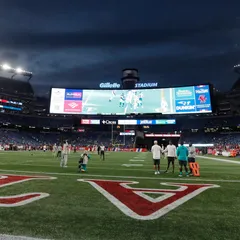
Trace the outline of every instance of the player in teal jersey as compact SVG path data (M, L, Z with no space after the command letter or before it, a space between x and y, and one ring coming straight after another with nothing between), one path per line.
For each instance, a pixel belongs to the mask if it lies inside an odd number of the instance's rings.
M187 147L185 147L183 142L181 142L181 144L177 149L177 156L179 163L179 168L180 170L179 177L182 177L183 173L182 175L183 166L184 167L186 174L187 178L189 175L187 166L188 164L188 151Z

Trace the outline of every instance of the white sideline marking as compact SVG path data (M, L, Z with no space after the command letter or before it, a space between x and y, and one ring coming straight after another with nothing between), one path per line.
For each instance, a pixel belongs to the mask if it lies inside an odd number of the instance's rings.
M139 159L131 159L128 161L135 162L144 162L146 160L141 159L137 160Z
M147 177L131 176L105 175L99 175L89 174L83 173L85 174L75 173L66 173L46 172L42 172L28 171L14 170L10 170L0 169L0 172L22 173L37 174L53 175L68 176L76 176L80 177L80 176L84 177L85 176L89 177L112 178L116 178L121 179L119 178L132 179L136 179L155 180L160 180L169 181L167 180L174 181L187 181L206 182L217 182L236 183L240 183L240 180L230 180L212 179L192 178L171 178L151 177ZM10 175L14 175L12 174L7 174Z
M0 234L0 240L16 240L14 239L19 240L46 240L48 239L35 238L20 236L16 236L10 235Z
M129 167L136 167L134 166L139 167L140 167L144 165L142 164L122 164L122 166Z
M217 158L211 157L202 156L199 158L212 160L216 161L225 162L229 163L240 164L240 161L227 160L226 158L226 160L224 159Z

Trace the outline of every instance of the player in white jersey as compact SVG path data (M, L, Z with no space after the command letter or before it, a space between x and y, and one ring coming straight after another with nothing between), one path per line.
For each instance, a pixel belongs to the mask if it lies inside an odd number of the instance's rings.
M63 146L62 154L61 159L60 166L63 167L67 167L68 158L69 150L69 146L67 141L66 141Z
M167 153L168 165L166 170L165 173L168 173L169 168L171 163L172 163L172 173L174 173L174 169L175 167L174 162L176 158L176 146L171 143L173 142L169 141L169 145L167 145L166 149L162 152Z
M127 94L126 101L127 104L131 104L132 102L133 95L133 91L131 90L129 90Z
M139 96L138 98L137 93L135 93L135 95L133 97L133 107L134 111L136 111L139 104Z
M71 152L71 144L69 144L68 149L70 155Z
M152 146L151 150L153 157L155 172L155 174L160 174L160 162L162 150L160 146L159 146L157 141L154 141L154 145Z
M60 144L57 148L57 158L60 158L62 154L62 146Z
M56 142L53 146L53 156L56 157L57 155L57 147Z
M162 98L161 101L161 111L164 113L168 111L168 104L166 100L164 99L166 98Z
M104 162L105 158L105 147L102 143L100 146L100 160L101 158Z
M46 152L47 148L45 144L43 147L43 151Z
M111 97L109 98L109 102L110 102L115 98L116 94L116 90L113 90L112 93Z

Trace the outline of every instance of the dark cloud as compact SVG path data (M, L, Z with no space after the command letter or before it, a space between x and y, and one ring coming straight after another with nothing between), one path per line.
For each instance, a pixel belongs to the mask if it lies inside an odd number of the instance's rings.
M1 0L0 5L0 55L1 61L6 61L15 66L19 66L35 73L32 82L35 86L43 86L47 88L51 85L57 86L96 87L100 82L107 81L114 82L119 81L121 74L121 69L127 67L134 67L139 69L143 81L159 81L162 86L191 84L206 82L210 82L223 89L229 89L233 83L235 76L231 71L232 66L240 61L240 36L239 32L240 22L240 2L233 0L231 4L227 1L221 1L217 3L213 1L185 1L133 0L126 1L92 0L84 1L70 0L35 1L25 0Z

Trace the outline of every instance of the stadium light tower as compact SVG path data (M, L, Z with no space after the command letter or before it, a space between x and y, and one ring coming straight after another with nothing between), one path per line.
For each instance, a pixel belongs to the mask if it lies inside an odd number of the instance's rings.
M240 73L240 64L238 64L233 67L234 72L238 73L239 75Z
M33 73L31 72L26 71L20 68L16 68L16 69L11 67L9 64L4 64L0 65L0 70L1 70L5 72L10 73L12 74L11 78L12 80L15 76L20 75L26 77L28 77L28 82L30 81L33 75Z

